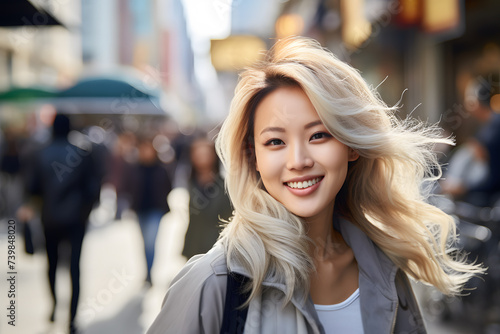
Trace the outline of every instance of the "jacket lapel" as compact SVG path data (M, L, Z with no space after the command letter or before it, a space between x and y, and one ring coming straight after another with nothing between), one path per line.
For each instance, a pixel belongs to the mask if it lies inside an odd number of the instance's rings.
M368 237L364 232L347 220L340 218L334 218L334 227L340 231L345 241L353 250L359 269L359 282L361 311L365 332L374 333L391 333L394 326L398 303L398 299L395 284L395 277L398 269L390 259Z

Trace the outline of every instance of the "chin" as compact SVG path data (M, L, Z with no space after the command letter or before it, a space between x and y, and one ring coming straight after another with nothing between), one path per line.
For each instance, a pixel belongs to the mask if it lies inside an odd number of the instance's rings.
M295 215L303 219L307 219L315 216L319 213L313 211L305 210L298 210L294 209L296 210L288 210L291 212Z

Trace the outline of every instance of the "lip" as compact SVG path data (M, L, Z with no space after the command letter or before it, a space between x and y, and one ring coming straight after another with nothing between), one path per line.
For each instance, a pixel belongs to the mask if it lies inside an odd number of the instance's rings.
M316 176L321 178L318 182L310 187L306 188L298 189L300 188L293 188L289 187L285 182L284 186L293 194L297 196L307 196L311 194L317 190L322 182L324 178L324 176ZM300 182L310 180L315 178L317 177L307 177L296 178L286 182Z

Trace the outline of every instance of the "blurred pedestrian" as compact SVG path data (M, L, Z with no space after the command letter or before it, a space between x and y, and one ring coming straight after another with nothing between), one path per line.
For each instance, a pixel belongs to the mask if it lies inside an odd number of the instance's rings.
M3 132L4 136L0 131L0 215L0 219L5 218L12 218L16 211L23 201L23 184L21 176L20 155L20 149L22 138L20 131L13 126L7 126Z
M220 173L220 161L217 156L214 143L210 140L205 138L197 138L192 143L190 148L191 176L189 180L189 223L185 238L182 254L188 259L197 254L203 254L210 250L218 238L221 228L220 224L221 219L226 220L231 216L231 207L229 199L225 192L224 185L224 181Z
M451 159L446 177L441 186L443 192L478 206L490 206L500 199L500 113L492 110L492 97L500 98L500 83L498 74L489 74L485 76L479 76L468 84L465 94L467 111L482 124L476 134L457 150Z
M0 142L0 219L7 218L17 217L19 223L19 232L23 235L23 239L25 244L25 251L29 254L34 254L34 248L33 239L31 233L31 222L34 217L34 213L31 207L25 204L25 185L23 181L24 177L25 168L23 153L23 149L29 146L26 137L25 131L21 131L17 126L11 124L7 126L4 132L4 140Z
M165 165L158 158L157 152L153 145L152 141L148 139L140 139L138 145L138 161L131 173L127 178L129 185L129 191L132 199L131 208L136 212L138 219L144 243L144 249L145 253L147 274L145 280L147 284L152 284L151 272L154 260L156 239L161 220L164 215L170 211L167 198L172 188L170 174Z
M105 179L105 183L110 183L115 188L116 196L116 208L115 219L119 220L122 218L123 212L130 208L131 202L131 195L129 191L127 191L127 185L129 181L127 178L130 174L134 164L137 159L137 150L136 135L132 132L127 131L119 134L114 144L108 163L109 169Z
M70 333L76 332L75 318L77 311L80 287L80 259L82 246L88 218L93 207L99 197L102 175L100 162L95 159L90 143L79 148L68 141L68 135L71 129L70 120L66 115L57 114L53 123L53 137L51 142L37 154L34 159L28 183L28 189L32 195L39 195L42 201L41 206L41 219L43 227L48 261L48 275L53 304L50 320L54 321L57 302L56 293L56 274L59 257L59 246L64 242L69 242L71 254L70 261L70 270L72 286L72 292L70 312Z

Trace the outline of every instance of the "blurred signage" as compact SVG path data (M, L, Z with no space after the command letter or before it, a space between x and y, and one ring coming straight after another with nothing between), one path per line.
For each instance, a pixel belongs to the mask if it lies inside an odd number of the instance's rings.
M462 4L463 0L399 0L400 12L399 10L398 21L401 25L413 25L420 26L425 32L433 34L447 34L451 36L459 33L462 25L463 17Z
M412 25L419 24L421 19L422 13L422 0L400 0L400 5L399 20L401 24L408 25Z
M214 68L218 71L237 71L258 61L263 58L263 53L266 49L266 43L256 36L231 36L225 39L211 41L211 57Z
M364 0L341 0L340 6L342 19L342 40L348 48L355 49L364 43L369 37L372 31L371 24L365 15L365 4Z
M459 25L460 21L460 5L459 0L424 0L422 23L424 30L431 32L439 32L453 29Z

